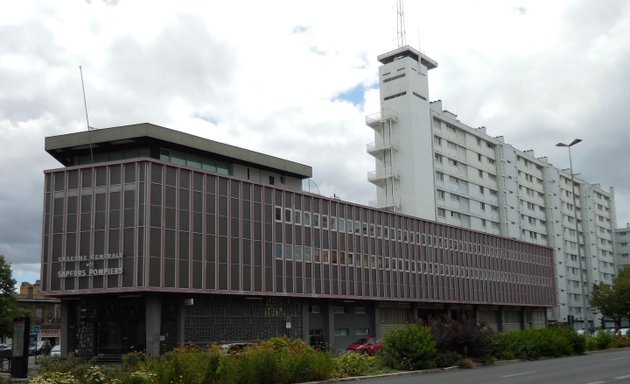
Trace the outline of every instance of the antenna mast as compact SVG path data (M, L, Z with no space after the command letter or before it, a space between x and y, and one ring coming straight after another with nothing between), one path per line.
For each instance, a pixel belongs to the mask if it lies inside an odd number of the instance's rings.
M85 113L87 130L89 130L88 131L93 129L90 125L88 113L88 108L87 104L85 91L84 84L82 69L82 66L80 66L79 65L82 88L84 104Z
M397 0L397 43L399 48L406 45L406 32L404 12L404 7L403 0Z

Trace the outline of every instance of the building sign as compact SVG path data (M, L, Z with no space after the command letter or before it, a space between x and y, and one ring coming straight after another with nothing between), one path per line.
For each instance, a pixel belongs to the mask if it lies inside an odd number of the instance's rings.
M123 273L123 267L95 268L93 266L93 262L101 260L118 260L122 259L122 253L114 253L110 254L106 254L86 255L59 257L58 262L85 262L85 268L81 268L57 271L57 277L60 278L75 277L98 276L117 275Z
M60 337L61 334L61 330L59 329L43 328L41 330L41 337Z

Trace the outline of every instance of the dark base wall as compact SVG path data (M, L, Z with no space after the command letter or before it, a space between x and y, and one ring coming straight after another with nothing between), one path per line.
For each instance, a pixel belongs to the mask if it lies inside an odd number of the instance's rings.
M468 316L484 322L500 331L545 326L545 308L533 309L412 303L406 303L276 297L253 297L222 295L190 295L153 294L128 296L95 295L62 300L63 324L62 345L63 353L74 352L80 356L119 355L134 351L145 351L151 355L162 354L181 344L202 346L218 343L249 342L284 336L302 339L314 346L327 348L337 353L342 352L348 344L362 337L381 337L390 330L410 322L420 322L440 316Z

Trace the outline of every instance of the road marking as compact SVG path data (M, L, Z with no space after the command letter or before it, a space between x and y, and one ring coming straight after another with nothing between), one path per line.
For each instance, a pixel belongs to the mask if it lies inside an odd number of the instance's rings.
M619 357L621 358L616 358L610 359L611 361L624 360L628 358L626 357Z
M526 372L519 373L507 375L502 376L502 378L508 378L518 376L526 375L528 374L535 373L538 371L530 371Z
M616 380L621 380L630 378L630 374L627 375L615 377L613 378Z
M586 384L603 384L607 382L605 381L597 381L593 382L585 383Z

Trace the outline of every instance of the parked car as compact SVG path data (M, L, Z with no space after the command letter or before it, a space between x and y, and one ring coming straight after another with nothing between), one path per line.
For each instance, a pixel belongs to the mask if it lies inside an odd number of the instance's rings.
M616 334L619 335L626 336L630 336L630 328L620 328L617 332Z
M50 352L50 357L60 357L61 355L61 347L60 345L57 345L53 346Z
M12 346L10 345L4 344L0 344L0 358L10 358L12 355Z
M373 355L379 351L383 349L383 345L382 340L374 337L368 337L366 338L362 338L348 345L346 348L347 351L352 351L358 353Z
M227 353L233 354L237 354L244 351L249 345L250 347L250 343L242 342L238 342L234 343L226 343L221 345L222 350Z

